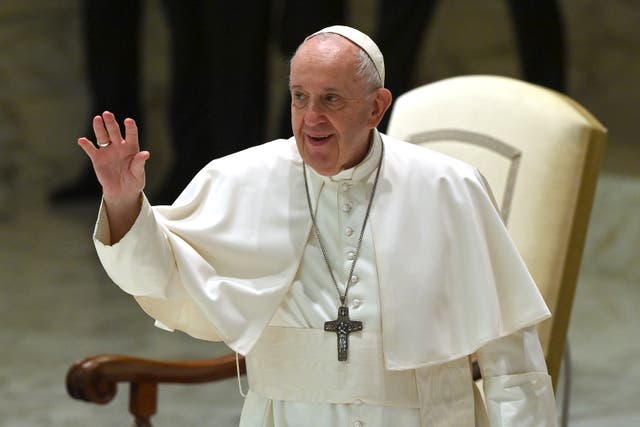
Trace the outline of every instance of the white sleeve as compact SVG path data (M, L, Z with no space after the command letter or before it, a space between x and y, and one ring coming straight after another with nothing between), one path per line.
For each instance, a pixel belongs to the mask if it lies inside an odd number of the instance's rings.
M557 427L556 407L551 378L547 372L544 356L535 326L531 326L505 337L493 341L482 347L477 353L483 380L483 387L489 423L490 427Z
M107 212L103 202L100 209L94 233L94 244L100 260L106 272L115 283L126 292L135 296L145 296L159 298L167 298L166 292L169 280L175 270L175 261L168 241L160 226L156 221L151 207L147 199L143 197L142 207L139 215L131 228L120 241L112 245L110 239L110 232Z

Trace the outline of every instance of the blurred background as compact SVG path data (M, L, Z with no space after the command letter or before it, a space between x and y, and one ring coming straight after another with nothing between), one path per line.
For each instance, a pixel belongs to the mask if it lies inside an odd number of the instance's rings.
M152 156L148 166L148 188L152 198L161 201L175 193L167 182L190 178L175 166L179 158L198 158L203 162L234 147L223 142L207 155L201 147L188 147L188 141L203 141L199 136L186 136L175 123L184 122L175 93L181 93L194 108L208 111L208 104L192 101L203 94L233 113L234 124L212 109L202 122L218 136L224 124L239 139L251 143L288 135L282 106L286 102L287 56L307 29L291 26L315 14L316 3L279 0L237 4L242 8L227 17L225 7L198 14L201 26L184 24L195 17L178 9L180 4L195 8L208 2L139 1L137 10L128 10L134 2L84 2L76 0L4 0L0 6L0 426L129 426L126 386L109 406L100 407L71 400L64 389L65 372L73 361L89 354L118 353L166 359L203 358L227 352L225 347L158 330L132 300L112 284L99 265L90 239L99 201L83 152L76 144L77 137L87 134L95 108L117 110L111 106L97 107L95 86L116 73L137 77L137 105L130 111L140 111L141 135ZM557 40L528 62L550 69L559 66L564 79L558 87L594 114L609 130L609 139L599 183L569 333L574 370L570 426L640 426L640 366L637 362L640 349L640 220L640 145L637 140L640 97L640 0L563 0L558 2L559 24L534 17L530 35L537 39L555 36ZM467 74L497 74L526 79L511 7L520 0L440 0L407 48L415 53L416 63L406 85L413 87L451 76ZM235 379L216 384L200 386L170 386L162 388L156 426L237 425L241 401ZM350 0L340 12L344 21L374 35L381 25L376 0ZM190 57L180 43L193 46L187 35L198 29L214 40ZM130 51L135 43L138 61L109 61L106 53ZM174 80L179 77L203 85L201 95ZM91 14L93 32L88 33L87 4L105 4ZM248 75L249 59L259 61L260 75ZM233 102L239 99L254 109L241 113ZM123 83L107 90L107 97L128 86ZM561 60L548 57L561 46ZM239 48L258 43L260 51ZM250 114L258 114L265 123L250 120ZM193 116L186 115L187 129L193 124ZM96 68L108 77L96 80ZM103 62L90 62L92 55Z

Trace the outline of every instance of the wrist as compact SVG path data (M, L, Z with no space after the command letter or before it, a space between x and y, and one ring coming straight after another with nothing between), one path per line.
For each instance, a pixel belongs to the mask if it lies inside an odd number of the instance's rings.
M141 206L142 196L142 192L138 193L124 196L114 196L104 193L103 194L103 198L104 202L110 209L115 211L124 212L133 210L137 210Z
M103 198L111 232L111 245L116 243L128 232L135 222L141 210L142 204L142 193L138 193L134 198L126 198L120 197L112 199L103 194Z

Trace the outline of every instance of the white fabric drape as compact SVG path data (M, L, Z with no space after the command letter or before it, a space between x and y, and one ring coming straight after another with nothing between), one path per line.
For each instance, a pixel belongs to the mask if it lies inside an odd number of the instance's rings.
M311 225L305 199L301 160L292 140L271 142L216 161L204 168L171 207L151 207L144 198L142 210L131 231L119 242L111 246L105 209L101 210L95 233L96 249L107 272L122 289L131 294L161 327L182 330L199 338L224 341L234 350L247 355L270 322L292 325L292 319L303 320L295 327L308 327L337 309L337 296L329 279L310 305L299 303L308 296L307 279L300 281L300 266L305 264L305 252L316 250L310 240ZM419 369L423 372L463 358L488 344L512 335L550 315L492 204L477 173L472 167L434 152L375 134L376 145L384 140L385 154L361 265L363 277L369 264L369 282L377 281L377 288L354 285L349 299L363 301L361 312L369 328L378 324L381 335L385 368L393 370ZM319 201L322 228L341 230L350 216L326 213L341 211L345 196L336 189L323 195L319 190L325 186L313 182L311 199ZM269 412L276 421L278 403L249 393L246 405L253 405L252 414ZM335 269L342 272L351 247L346 238L330 244L337 255ZM365 184L360 191L352 191L354 234L359 232L358 212L369 194ZM396 407L388 412L399 419L415 419L417 413L401 415ZM524 389L525 382L502 381L508 389ZM288 411L307 410L303 403L286 402ZM366 411L387 420L385 411L377 406ZM491 396L500 394L488 386L487 395L491 415ZM341 414L351 421L351 409ZM310 271L309 279L322 273ZM413 425L392 423L379 425Z

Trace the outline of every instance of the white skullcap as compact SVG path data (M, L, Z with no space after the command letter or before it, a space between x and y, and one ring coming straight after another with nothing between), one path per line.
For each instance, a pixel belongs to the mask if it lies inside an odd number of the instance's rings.
M380 50L373 40L366 34L356 29L347 26L339 25L334 25L323 29L307 37L305 41L319 34L326 33L330 33L337 34L349 40L357 45L364 50L372 61L384 87L385 73L384 59Z

